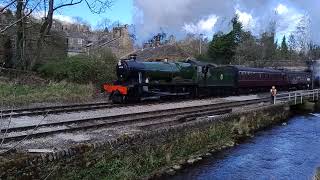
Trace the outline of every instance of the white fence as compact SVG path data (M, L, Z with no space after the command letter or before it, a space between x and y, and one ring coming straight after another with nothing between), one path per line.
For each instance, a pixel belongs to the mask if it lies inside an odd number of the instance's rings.
M273 103L275 104L279 102L289 102L290 104L294 104L294 105L298 104L302 104L304 100L313 101L319 101L320 89L314 89L312 90L303 90L279 94L274 97L274 101Z

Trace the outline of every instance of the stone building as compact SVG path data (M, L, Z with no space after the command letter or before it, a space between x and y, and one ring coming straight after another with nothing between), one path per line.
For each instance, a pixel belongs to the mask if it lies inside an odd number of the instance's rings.
M118 57L133 51L133 43L130 37L127 25L119 26L115 27L110 31L91 31L89 26L86 25L67 23L55 20L52 27L56 30L62 31L66 33L68 48L68 56L71 56L83 54L87 54L88 55L94 51L98 50L109 49Z
M109 49L119 58L133 51L134 50L133 46L133 42L129 34L128 27L127 25L122 25L124 26L120 26L114 27L111 31L100 36L98 40L87 45L86 50L87 48L87 53L89 54L97 50Z
M85 25L68 23L59 21L60 20L54 20L52 25L52 29L56 31L65 33L65 35L67 39L67 52L68 56L71 56L81 54L85 54L85 50L84 48L88 42L90 37L92 33L90 31L90 27Z

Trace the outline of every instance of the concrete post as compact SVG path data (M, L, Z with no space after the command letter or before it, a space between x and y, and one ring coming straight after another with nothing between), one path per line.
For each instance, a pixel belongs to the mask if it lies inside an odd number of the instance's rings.
M289 91L289 103L291 100L291 93Z
M312 95L313 93L313 102L315 99L315 91L314 89Z
M312 75L311 79L312 83L312 89L314 89L314 60L312 60Z

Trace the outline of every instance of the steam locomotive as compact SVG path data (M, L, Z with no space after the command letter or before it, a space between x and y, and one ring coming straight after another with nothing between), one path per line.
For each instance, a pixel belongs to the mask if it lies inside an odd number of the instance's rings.
M122 103L132 101L142 101L148 99L157 99L180 96L191 98L203 96L235 95L239 94L263 91L267 93L271 86L276 86L279 90L302 89L311 88L312 78L311 72L299 72L293 71L258 68L250 68L238 66L222 66L218 67L213 64L189 60L182 62L146 62L137 60L134 56L126 60L120 60L116 67L117 79L113 84L104 84L103 89L110 94L109 98L115 103Z

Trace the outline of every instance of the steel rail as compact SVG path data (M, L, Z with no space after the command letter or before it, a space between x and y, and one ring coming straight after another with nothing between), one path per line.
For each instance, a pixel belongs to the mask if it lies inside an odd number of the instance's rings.
M1 117L4 118L12 118L22 116L30 116L48 114L55 114L60 113L73 112L91 110L110 108L124 107L141 105L156 104L167 103L168 101L162 101L158 102L138 104L113 104L109 102L86 103L64 105L50 106L40 107L26 108L8 109L0 110ZM279 94L277 95L277 99L282 99L290 94L296 93L307 92L312 92L315 90L302 91L304 90L300 90L298 91L288 92ZM177 100L175 101L169 101L170 102L168 103L173 103L183 101L181 100Z
M13 117L26 116L41 115L45 113L51 114L52 113L70 112L77 111L106 108L111 107L118 107L108 102L101 102L99 103L93 103L73 104L67 105L47 106L43 107L25 108L14 109L10 110L11 109L0 110L1 115L2 113L2 118Z
M170 101L163 101L151 102L132 104L133 103L125 104L115 104L108 102L92 103L74 104L66 105L48 106L44 107L26 108L12 109L11 111L10 109L0 110L1 117L4 118L9 118L24 116L31 116L47 114L54 114L72 112L91 110L96 110L100 109L113 108L137 106L149 105L153 105L167 103L175 103L183 101L185 101L185 99L178 99L180 100ZM200 100L202 99L198 99L196 100Z
M166 118L173 118L181 116L193 116L196 114L214 114L225 113L230 112L230 108L244 105L248 105L258 103L269 101L269 98L263 98L251 100L230 102L210 104L203 105L178 108L154 111L144 112L129 114L91 118L68 121L63 121L59 122L36 125L20 127L16 127L7 129L8 132L22 132L24 133L18 135L8 136L4 139L7 141L15 141L23 139L26 137L33 138L66 132L69 132L93 128L108 127L124 125L131 125L135 123L145 122L159 120ZM36 132L32 134L28 134L28 132L24 132L23 131L31 130L35 128L48 127L56 127L64 125L68 125L68 127L64 127L59 129L41 132Z

